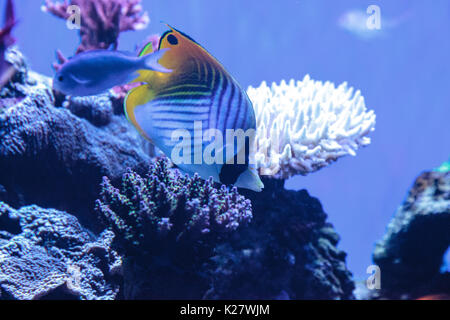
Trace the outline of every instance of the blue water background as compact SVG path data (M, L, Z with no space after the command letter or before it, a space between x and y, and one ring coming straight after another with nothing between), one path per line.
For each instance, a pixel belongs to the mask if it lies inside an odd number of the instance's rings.
M289 189L307 189L311 195L319 198L342 239L340 247L348 252L348 266L358 278L365 277L366 268L370 263L375 241L381 238L390 219L416 177L421 171L438 166L450 156L450 0L394 0L378 1L348 0L344 1L316 0L289 1L237 0L218 1L204 0L144 0L143 4L153 21L145 31L123 33L120 39L120 49L133 50L150 34L163 32L166 28L160 21L168 22L193 37L217 57L244 87L258 85L264 80L270 82L286 79L302 79L306 73L316 80L329 80L339 84L345 81L362 91L368 107L376 111L377 117L376 130L371 136L373 142L369 147L359 151L357 156L343 158L331 166L307 177L297 176L286 182ZM19 23L14 32L33 69L52 76L51 64L56 49L60 49L68 56L72 55L79 41L76 31L68 30L63 21L40 11L43 0L16 0ZM408 17L395 27L382 29L382 35L366 41L340 28L337 23L340 16L352 9L365 10L371 4L379 5L383 19L394 21L400 17ZM6 0L1 0L2 9Z

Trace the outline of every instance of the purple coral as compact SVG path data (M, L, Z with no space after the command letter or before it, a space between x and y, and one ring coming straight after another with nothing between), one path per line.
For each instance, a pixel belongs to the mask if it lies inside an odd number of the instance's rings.
M90 50L101 49L117 49L118 45L118 39L121 32L144 29L149 23L149 18L147 13L142 11L141 0L73 0L61 2L55 2L52 0L46 0L43 10L65 20L69 18L71 14L68 8L72 5L79 6L81 13L81 21L80 32L81 42L76 52L77 53ZM66 59L59 51L58 56L59 64L64 63ZM58 69L58 63L54 67Z
M154 244L163 242L167 244L188 243L194 244L198 243L214 245L214 241L228 232L236 230L240 225L248 223L252 219L251 203L238 193L236 188L229 190L224 186L219 189L214 188L212 180L203 181L197 175L193 177L183 176L176 170L171 171L167 167L167 160L160 159L150 167L150 171L145 179L129 169L123 176L121 190L114 187L106 176L102 184L101 199L96 201L96 209L103 221L116 233L117 239L129 254L138 249L138 252L147 251L157 251L159 246Z
M15 39L11 36L11 32L16 23L14 11L13 0L8 0L6 4L5 17L5 23L4 27L0 31L0 88L7 82L14 72L13 68L6 62L5 57L5 52L8 47L15 43Z

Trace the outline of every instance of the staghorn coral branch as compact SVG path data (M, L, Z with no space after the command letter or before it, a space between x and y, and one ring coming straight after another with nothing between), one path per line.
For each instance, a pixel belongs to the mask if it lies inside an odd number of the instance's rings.
M274 178L285 179L298 174L304 175L319 170L345 155L356 155L357 148L369 145L371 140L366 136L374 130L376 116L373 111L368 111L365 106L364 99L359 91L355 91L344 83L337 87L332 83L311 80L308 75L301 82L292 80L287 84L284 80L278 85L274 83L270 88L264 81L259 88L249 87L247 92L254 106L257 124L257 130L253 148L254 161L261 175L266 175Z
M57 17L64 19L65 19L69 18L69 14L67 13L67 9L69 5L68 1L66 0L62 3L56 2L58 3L55 3L51 0L46 0L45 3L41 8L42 11L51 13Z

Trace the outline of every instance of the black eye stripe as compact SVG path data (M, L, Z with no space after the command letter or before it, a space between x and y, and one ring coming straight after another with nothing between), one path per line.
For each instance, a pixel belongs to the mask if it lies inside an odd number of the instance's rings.
M59 81L63 81L63 76L59 76L58 79Z
M170 44L172 45L176 45L178 44L178 40L173 34L169 34L171 35L168 35L167 39Z

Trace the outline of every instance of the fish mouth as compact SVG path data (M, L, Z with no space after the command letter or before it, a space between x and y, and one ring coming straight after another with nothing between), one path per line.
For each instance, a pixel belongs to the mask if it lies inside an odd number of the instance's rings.
M66 98L67 95L58 89L53 86L52 87L52 92L55 102L55 106L62 106L63 102L67 99Z

